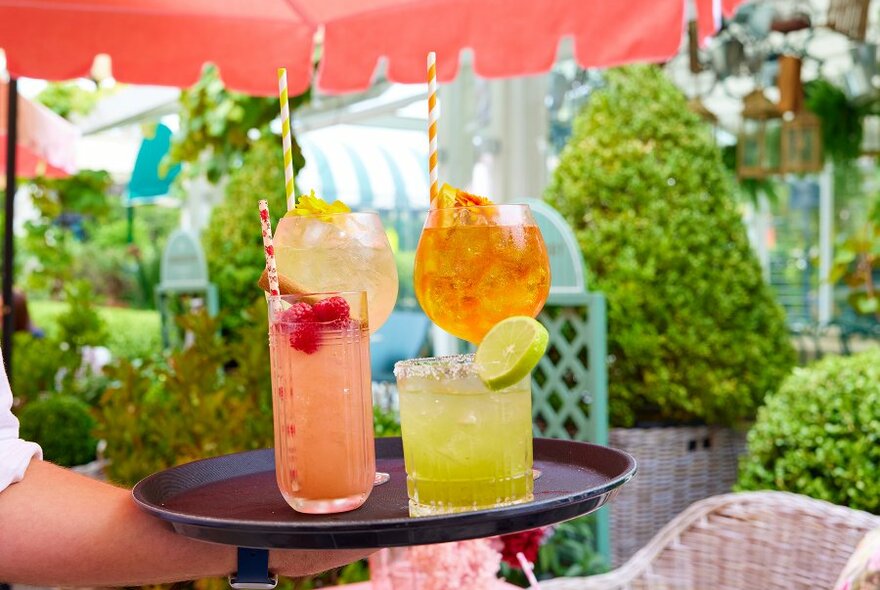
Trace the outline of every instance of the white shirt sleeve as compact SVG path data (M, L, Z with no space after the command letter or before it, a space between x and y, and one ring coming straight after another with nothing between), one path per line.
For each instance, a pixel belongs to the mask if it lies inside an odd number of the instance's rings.
M21 480L32 459L42 460L42 450L37 444L19 439L19 424L17 418L12 414L11 410L13 399L4 364L0 361L0 493L10 485Z

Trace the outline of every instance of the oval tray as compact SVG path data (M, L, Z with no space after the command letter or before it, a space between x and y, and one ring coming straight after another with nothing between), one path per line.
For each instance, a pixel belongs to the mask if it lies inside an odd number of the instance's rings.
M401 438L376 439L377 470L391 474L390 482L374 488L366 503L355 511L319 516L296 513L283 499L275 481L273 449L267 449L240 453L196 461L153 474L137 484L132 491L135 502L148 513L170 522L178 533L192 538L244 547L316 549L371 548L418 545L485 537L521 531L560 522L593 512L608 501L636 472L636 462L631 456L621 451L593 444L553 439L534 439L534 467L543 473L535 482L534 501L524 504L465 513L415 518L409 516Z

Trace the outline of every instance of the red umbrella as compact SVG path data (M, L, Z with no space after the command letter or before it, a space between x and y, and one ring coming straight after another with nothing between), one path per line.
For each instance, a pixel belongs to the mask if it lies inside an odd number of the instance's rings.
M327 92L350 92L368 88L380 57L387 59L387 76L392 82L424 82L426 52L437 51L440 82L454 78L461 49L473 49L475 73L489 78L532 74L548 70L554 61L560 39L569 35L574 41L574 56L583 67L611 66L636 61L663 61L674 55L682 43L684 0L121 0L0 0L0 47L5 49L10 74L55 80L87 76L95 54L110 54L115 78L122 82L186 87L196 81L206 60L216 63L227 87L253 94L270 95L276 92L276 67L287 67L291 93L303 92L311 83L316 33L322 37L318 87ZM716 30L722 11L729 15L742 0L696 0L701 40Z

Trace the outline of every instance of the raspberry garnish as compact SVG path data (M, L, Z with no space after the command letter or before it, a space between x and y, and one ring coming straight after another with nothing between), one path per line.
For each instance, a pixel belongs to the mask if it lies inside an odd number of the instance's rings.
M296 323L302 321L314 321L314 311L311 305L305 302L298 302L280 314L280 320L284 322Z
M315 303L313 310L315 319L320 322L332 322L341 326L345 325L345 321L349 319L350 309L349 305L343 297L335 296Z
M312 354L317 350L319 338L319 324L309 321L304 321L295 324L289 339L290 344L294 349L299 350L307 354Z
M279 314L278 321L284 333L289 334L289 346L311 355L317 350L319 341L319 326L316 322L314 310L310 304L305 302L298 302Z

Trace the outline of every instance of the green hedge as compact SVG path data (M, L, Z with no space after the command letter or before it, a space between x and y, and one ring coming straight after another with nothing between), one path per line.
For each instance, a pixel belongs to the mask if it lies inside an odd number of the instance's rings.
M149 356L161 349L161 335L160 318L158 312L150 310L143 310L115 307L98 307L98 313L107 326L108 338L106 344L115 358L140 358ZM33 323L45 331L47 336L56 334L58 317L65 313L68 308L67 303L55 301L29 301L29 310Z
M797 369L784 383L778 392L768 397L748 435L748 454L742 461L738 486L740 490L773 489L794 492L880 514L880 348L850 357L828 357L810 367Z

